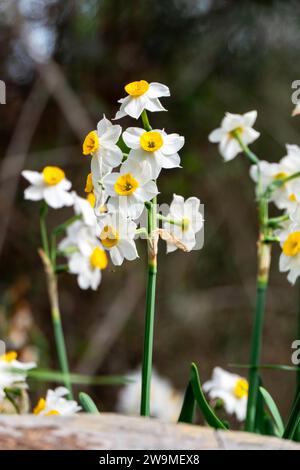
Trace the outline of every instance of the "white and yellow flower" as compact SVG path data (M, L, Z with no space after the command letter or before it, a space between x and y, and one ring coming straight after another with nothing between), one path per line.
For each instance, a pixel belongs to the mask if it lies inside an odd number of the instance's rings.
M109 253L112 261L114 265L119 266L123 263L124 259L131 261L137 258L138 256L134 239L135 237L137 225L131 220L123 216L123 214L119 212L116 212L102 216L98 220L98 235L102 245Z
M235 414L237 419L240 421L244 421L246 417L248 394L248 383L246 379L236 374L230 373L219 367L213 369L212 379L203 384L203 390L208 393L209 397L212 399L218 399L222 400L225 409L228 414Z
M244 144L248 145L256 140L261 134L252 128L257 118L257 111L253 110L243 115L228 113L227 112L221 123L221 127L214 130L209 134L209 141L213 143L219 143L219 151L225 161L229 161L236 157L242 150L240 145L235 137L235 132L237 132Z
M163 221L163 228L169 232L184 244L188 252L189 251L196 247L196 235L203 227L203 217L200 211L200 200L195 197L191 197L186 200L186 202L182 196L174 194L172 202L170 206L169 214L166 216L171 221ZM167 242L167 252L174 252L177 248L175 244Z
M149 162L151 169L151 175L153 179L157 178L162 168L167 169L175 168L180 166L180 158L177 152L184 146L184 137L174 133L169 135L163 130L157 130L145 131L144 129L136 127L129 127L123 134L123 138L125 143L131 150L128 158L137 161L145 161Z
M60 241L58 246L59 250L67 255L79 251L84 254L90 251L90 247L96 245L98 241L96 234L96 224L90 225L85 224L83 220L78 220L69 225L66 230L66 237Z
M163 111L167 111L161 104L158 98L170 96L170 92L168 87L162 84L154 82L149 83L145 80L130 82L124 87L127 94L127 97L121 99L117 102L121 103L120 109L116 114L115 119L118 119L128 115L138 120L144 109L151 112Z
M175 390L170 381L160 376L154 369L153 371L151 383L151 401L150 405L151 411L151 416L166 422L177 422L183 402L183 394ZM141 380L141 374L140 370L137 370L125 375L133 382L123 387L119 394L117 405L117 410L118 412L130 415L138 415L140 410Z
M93 205L93 200L87 198L83 198L79 196L78 196L76 192L72 192L72 193L74 200L74 208L75 214L83 216L82 217L82 219L85 224L89 226L95 227L97 221L94 209L92 203ZM88 194L92 194L94 193L90 193Z
M151 179L151 169L148 162L142 162L138 163L134 161L127 160L121 167L120 172L107 175L103 180L106 193L110 198L107 205L109 209L114 212L121 212L134 220L138 218L143 211L145 202L149 201L158 194L157 184Z
M121 149L116 145L122 132L122 129L120 125L113 125L105 116L97 123L97 129L90 132L88 134L85 138L83 144L83 155L92 155L99 163L101 174L106 173L110 169L119 166L122 160L123 156Z
M48 390L45 398L40 398L36 406L33 411L34 415L49 416L59 415L64 416L72 416L82 409L75 400L70 400L63 398L69 394L68 390L64 387L58 387L54 390Z
M27 375L27 371L36 367L36 364L33 362L24 363L17 360L17 353L14 351L10 351L0 356L0 399L3 399L5 396L5 388L27 389L26 379Z
M297 222L292 221L290 224L286 223L287 227L282 230L275 232L279 238L282 251L279 260L279 268L280 272L288 272L287 280L292 284L296 284L295 283L300 274L300 228L299 211L299 207L292 216L294 220L297 220Z
M71 187L71 182L66 179L64 171L60 168L55 166L46 166L42 172L31 171L27 170L22 171L22 175L31 185L25 189L24 194L25 199L35 201L43 200L51 207L55 209L67 206L73 206L73 198L69 191Z
M90 288L93 290L97 289L101 281L102 275L102 270L106 269L108 263L108 259L106 254L99 242L89 246L87 243L85 249L71 254L68 257L68 262L69 272L77 275L77 281L80 288L84 290Z

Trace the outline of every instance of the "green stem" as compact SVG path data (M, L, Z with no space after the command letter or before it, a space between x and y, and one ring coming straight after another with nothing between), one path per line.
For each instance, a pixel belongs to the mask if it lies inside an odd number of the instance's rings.
M296 339L300 340L300 279L299 277L297 282L298 284L298 308L297 329L297 334L298 338ZM299 394L300 392L300 367L297 371L297 394Z
M146 237L148 236L148 232L146 228L145 227L141 227L143 228L136 229L136 235L145 235Z
M43 200L40 210L40 229L42 245L43 249L47 256L49 256L49 246L47 230L46 223L46 219L48 211L48 207L46 202L44 201Z
M234 137L238 142L244 153L251 162L252 163L257 165L259 163L259 159L258 158L249 148L242 140L239 132L237 131L233 131L232 134Z
M166 222L172 225L176 225L182 227L184 226L184 220L182 221L175 220L169 217L161 215L162 214L157 214L156 216L157 220L159 220L165 222Z
M140 414L143 416L150 416L150 404L152 365L154 328L155 304L156 283L157 267L157 260L156 247L153 245L151 236L157 225L156 218L157 202L155 197L148 209L148 235L149 239L148 244L148 274L146 300L145 332L144 337L144 346L142 370L141 404L140 409Z
M268 226L274 228L274 227L277 228L281 223L286 221L289 220L289 216L288 214L284 214L284 215L268 219Z
M150 125L147 113L146 109L145 111L144 109L141 115L142 120L144 128L147 131L151 131L152 129L151 125Z
M48 292L51 308L51 314L54 331L55 340L58 357L61 370L64 376L64 382L66 387L69 391L69 396L70 400L73 397L67 355L65 342L62 325L58 298L57 277L54 271L53 266L48 256L41 250L40 253L43 262L46 275L47 282Z

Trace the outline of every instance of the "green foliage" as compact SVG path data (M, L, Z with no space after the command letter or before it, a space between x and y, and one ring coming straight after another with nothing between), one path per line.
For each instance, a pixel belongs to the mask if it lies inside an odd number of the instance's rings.
M89 395L83 392L79 393L79 400L82 407L85 412L95 414L100 414L100 413L96 405L92 399Z

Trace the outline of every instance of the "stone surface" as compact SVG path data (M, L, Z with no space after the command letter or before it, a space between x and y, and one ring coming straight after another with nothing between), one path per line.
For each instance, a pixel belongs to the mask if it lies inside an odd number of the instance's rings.
M71 449L79 450L83 449L109 450L140 449L146 450L153 449L193 450L212 449L262 449L273 450L277 449L300 450L300 445L284 440L238 432L213 431L211 428L181 424L166 424L154 419L133 417L127 417L120 415L103 413L99 416L88 414L81 414L70 418L53 416L49 417L40 417L31 415L19 416L0 416L0 449L5 450L9 449L24 450L30 449L37 450L56 449L60 450Z

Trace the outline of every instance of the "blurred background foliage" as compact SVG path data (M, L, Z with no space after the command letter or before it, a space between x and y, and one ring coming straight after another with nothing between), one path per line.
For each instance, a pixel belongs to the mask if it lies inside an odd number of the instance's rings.
M86 131L93 128L104 112L110 119L118 109L117 100L124 95L123 84L138 79L162 82L171 88L171 98L163 100L169 112L150 115L154 126L185 135L186 143L181 153L183 169L164 172L159 181L160 202L170 202L173 193L198 196L205 205L205 247L200 251L187 254L179 252L166 256L163 244L160 248L154 362L158 371L170 379L178 389L185 389L191 360L199 365L203 381L209 377L214 366L247 362L253 313L257 229L253 185L248 176L248 163L242 156L227 164L223 163L215 146L208 143L207 134L218 125L225 111L242 113L255 108L259 112L256 127L263 136L252 146L261 158L276 161L285 154L284 143L299 143L299 118L291 118L291 82L299 78L300 20L300 5L297 1L169 0L2 0L0 4L0 45L1 79L6 82L7 104L0 106L1 187L0 192L1 305L0 318L1 334L10 346L20 350L23 358L39 356L39 365L57 367L46 290L37 248L39 244L38 205L23 201L23 193L26 183L19 178L23 168L40 170L46 164L57 164L64 168L75 189L82 195L86 175L89 170L89 160L81 155L81 143ZM122 374L140 365L143 340L145 272L145 245L139 244L140 260L106 272L97 293L80 291L73 276L61 275L60 294L64 323L72 369L83 373ZM296 337L296 291L278 271L278 250L275 247L264 334L263 363L290 363L291 343ZM262 374L264 382L286 415L293 395L294 375L289 372L267 371ZM117 388L103 387L88 390L103 410L114 410ZM69 215L68 209L50 214L50 224L58 224ZM122 119L121 126L133 125L131 119Z

